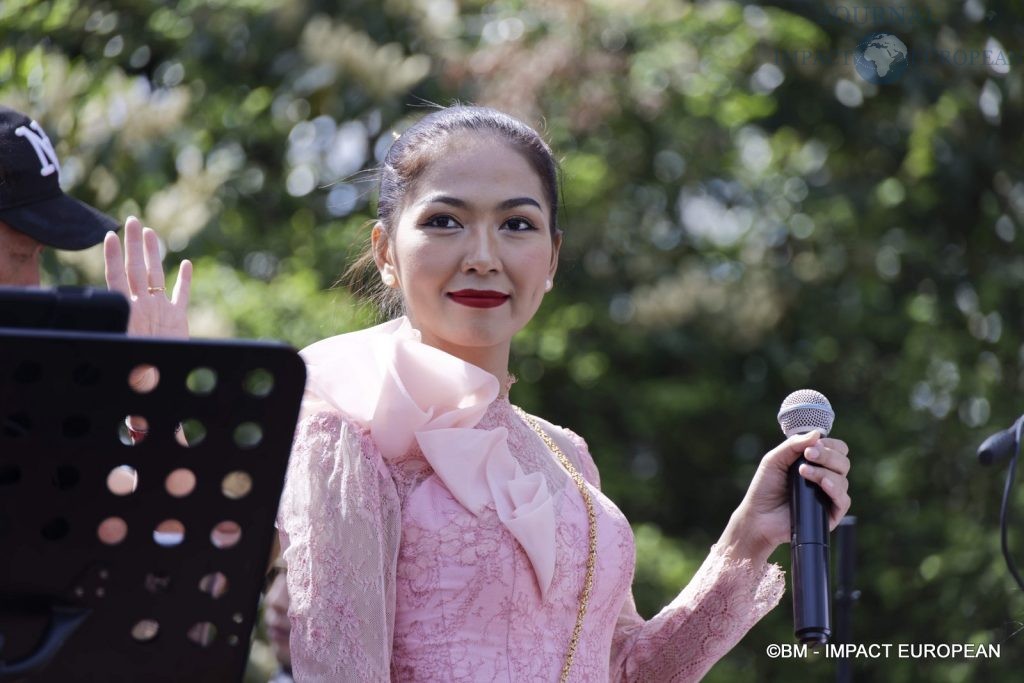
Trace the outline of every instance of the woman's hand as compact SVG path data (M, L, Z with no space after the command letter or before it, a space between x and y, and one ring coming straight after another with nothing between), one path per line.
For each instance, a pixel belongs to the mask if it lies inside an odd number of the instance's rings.
M833 530L850 508L851 500L848 494L850 463L847 444L841 440L821 437L818 431L791 437L763 457L743 500L732 516L721 540L736 554L763 562L779 544L790 541L790 519L788 489L788 469L802 454L808 461L800 466L799 474L806 479L819 485L832 501L829 513L829 530Z
M143 228L137 217L129 217L124 226L124 257L116 233L108 233L104 242L105 274L108 289L119 292L127 298L131 306L127 333L131 335L176 338L188 338L187 312L192 274L192 263L187 260L182 261L170 300L165 293L165 279L160 257L158 236L151 228ZM154 368L147 366L133 371L129 381L136 391L144 392L153 388L158 380Z
M123 260L120 242L115 232L108 233L104 242L105 272L108 289L119 292L129 300L131 307L128 329L128 335L188 338L187 311L192 273L192 263L187 260L182 261L177 279L170 300L165 293L165 279L159 252L159 242L156 232L149 228L143 228L139 219L130 216L125 223Z

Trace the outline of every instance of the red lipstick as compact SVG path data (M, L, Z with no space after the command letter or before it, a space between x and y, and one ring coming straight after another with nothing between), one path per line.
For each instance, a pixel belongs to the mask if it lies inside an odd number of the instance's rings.
M493 308L501 305L511 297L509 295L498 291L490 290L463 289L458 291L448 293L448 297L457 303L467 306L477 308Z

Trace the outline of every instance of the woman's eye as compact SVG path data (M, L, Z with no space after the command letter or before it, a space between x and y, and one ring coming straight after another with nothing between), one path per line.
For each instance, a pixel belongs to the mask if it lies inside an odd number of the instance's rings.
M506 221L505 224L512 231L516 232L533 230L537 229L530 222L525 219L519 218L511 218Z
M424 225L427 227L431 227L447 229L453 229L461 227L457 221L453 217L445 215L441 215L429 219Z

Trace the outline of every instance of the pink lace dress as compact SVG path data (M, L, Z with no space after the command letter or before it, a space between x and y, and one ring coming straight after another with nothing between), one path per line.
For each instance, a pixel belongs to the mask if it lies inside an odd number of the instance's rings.
M587 557L587 512L578 490L545 444L499 394L495 376L421 342L407 320L400 319L377 327L324 340L303 351L310 379L278 519L291 599L291 654L296 681L557 681L576 619ZM781 598L785 579L776 564L754 567L723 554L716 545L684 591L650 621L639 617L630 592L636 551L629 523L601 490L598 473L583 440L569 430L539 421L587 480L597 513L598 552L595 581L570 681L691 681L700 679Z

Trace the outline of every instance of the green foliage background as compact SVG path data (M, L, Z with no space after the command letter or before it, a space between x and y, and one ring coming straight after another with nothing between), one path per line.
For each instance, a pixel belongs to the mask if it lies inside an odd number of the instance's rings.
M1022 312L1024 201L1024 9L1019 2L764 2L660 0L350 0L121 0L4 0L0 2L0 102L30 112L55 138L68 191L122 219L135 213L160 232L172 263L186 256L197 264L191 323L195 335L281 338L297 346L372 322L375 313L334 282L366 239L374 207L372 169L391 140L431 102L469 101L500 107L540 127L563 161L565 246L558 282L535 320L514 342L515 401L586 436L601 470L605 489L636 525L639 560L635 590L642 611L651 615L686 583L741 497L761 454L781 439L773 416L781 399L794 389L813 385L830 397L838 415L835 433L852 445L854 512L860 520L855 638L864 643L1003 643L999 661L856 660L857 679L896 681L1018 680L1024 665L1024 602L999 555L998 516L1002 472L981 470L972 457L979 440L1017 417L1024 380ZM706 680L831 680L833 660L770 660L764 645L792 641L789 596L710 672ZM856 75L851 50L875 31L897 34L914 52L1005 50L1011 65L916 60L895 85L871 85ZM100 252L49 255L48 278L55 283L102 283ZM854 14L866 7L883 8L883 15ZM1024 494L1018 486L1012 504L1021 511ZM785 546L775 557L788 568Z

